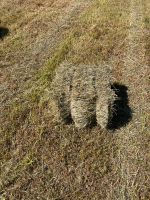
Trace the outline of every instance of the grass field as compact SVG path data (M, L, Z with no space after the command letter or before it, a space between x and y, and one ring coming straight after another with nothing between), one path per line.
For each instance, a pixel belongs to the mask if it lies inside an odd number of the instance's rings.
M0 0L0 34L3 27L9 29L7 36L0 38L0 124L0 200L26 199L33 200L37 199L50 200L76 200L81 199L90 200L150 200L150 136L149 117L150 109L149 92L150 39L149 35L150 21L150 4L148 0L112 0L46 0L42 1L29 0L25 1L17 0ZM97 126L91 129L77 130L74 125L64 125L56 124L51 113L50 86L55 74L55 69L64 61L76 64L86 64L90 65L106 62L111 64L114 81L125 92L123 97L130 108L131 116L129 122L112 131L103 131Z

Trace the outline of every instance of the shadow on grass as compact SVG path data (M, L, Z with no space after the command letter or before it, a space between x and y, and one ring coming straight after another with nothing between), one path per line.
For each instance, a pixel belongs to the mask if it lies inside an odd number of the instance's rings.
M9 29L4 27L0 27L0 39L3 40L5 36L7 36L9 33Z
M117 98L114 103L113 110L114 110L110 117L108 125L108 129L110 130L114 130L114 131L124 126L125 126L131 121L132 117L132 111L130 107L129 106L128 92L128 88L124 85L118 84L119 83L115 83L111 85L111 89L114 90L114 91L117 96Z

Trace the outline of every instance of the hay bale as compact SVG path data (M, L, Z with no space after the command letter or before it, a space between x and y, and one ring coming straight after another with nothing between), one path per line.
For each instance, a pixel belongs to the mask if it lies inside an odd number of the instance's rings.
M111 85L110 83L111 71L108 65L95 66L85 65L74 66L68 63L64 63L56 69L56 75L51 85L52 89L53 104L54 116L55 116L54 120L59 121L65 123L72 118L74 122L76 127L80 128L84 128L91 125L93 123L97 122L102 128L106 128L110 117L111 110L113 106L115 99L115 92L111 89Z
M67 123L70 119L71 118L70 101L71 91L72 83L72 79L74 72L74 66L73 66L66 62L64 62L57 68L55 72L56 74L54 79L51 85L51 92L52 90L51 96L52 96L51 100L52 104L52 112L54 116L54 121L58 121L63 123Z
M71 114L73 119L75 123L75 126L79 128L83 128L90 125L95 117L95 105L96 101L95 84L95 73L92 67L90 66L81 65L76 68L73 78L72 86L71 99Z

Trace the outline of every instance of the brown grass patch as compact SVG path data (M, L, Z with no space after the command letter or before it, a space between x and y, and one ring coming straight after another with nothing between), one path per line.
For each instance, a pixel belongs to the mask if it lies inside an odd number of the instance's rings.
M2 20L4 25L9 25L13 35L7 37L2 45L1 56L4 66L10 62L13 67L15 62L19 65L21 59L29 59L29 63L33 60L40 59L34 65L45 62L43 66L35 76L31 73L27 72L27 78L31 75L32 79L21 88L22 94L17 95L17 99L11 100L6 106L1 119L0 148L0 198L5 199L66 199L98 199L126 199L126 194L124 188L125 178L120 170L121 160L125 148L120 143L119 136L116 141L116 135L109 132L104 132L97 127L92 129L80 130L75 129L74 125L68 126L62 126L53 123L49 111L50 98L49 97L49 87L53 78L54 70L62 61L66 60L73 63L91 64L103 61L113 61L115 78L120 81L122 73L122 63L121 59L124 52L124 47L128 30L128 16L129 2L125 1L95 0L90 8L80 17L74 20L71 28L67 19L72 19L70 15L61 22L63 10L67 13L67 8L71 9L68 5L73 5L74 1L56 1L19 1L21 6L11 8L11 2L3 0L1 10L3 14ZM130 192L130 199L149 199L148 181L149 165L142 164L143 167L147 166L147 169L143 169L143 174L138 179L134 179L134 184ZM145 153L143 162L149 162L148 144L149 138L147 118L147 114L143 116L142 124L143 128L142 135L143 145L137 143L133 140L133 145L141 145ZM52 36L56 35L55 41L59 40L57 48L50 47L52 42L48 36L44 33L60 21L59 30L53 32ZM3 72L6 76L7 84L10 86L12 82L7 80L11 77L10 71L5 69ZM143 187L139 183L143 178L147 177L147 181ZM65 25L70 27L66 31L60 27ZM47 46L40 46L45 40L47 41ZM50 59L47 53L50 49L52 53ZM61 30L63 30L63 37L56 37L61 35ZM30 42L35 45L30 49ZM29 33L25 30L34 30ZM45 20L40 23L43 16ZM23 53L18 55L19 50ZM29 64L24 61L23 65ZM19 73L17 78L22 76ZM10 20L10 16L15 16L11 19ZM17 29L21 26L23 29ZM35 31L41 31L39 34ZM10 8L11 12L7 13Z

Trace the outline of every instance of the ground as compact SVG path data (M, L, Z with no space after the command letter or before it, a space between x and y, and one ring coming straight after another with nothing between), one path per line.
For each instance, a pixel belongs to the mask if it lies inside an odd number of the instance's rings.
M150 4L148 0L112 0L46 0L42 1L29 0L25 1L17 0L1 0L0 5L0 108L0 182L0 199L4 200L23 199L31 199L56 200L60 199L69 200L77 199L96 200L150 200L150 157L149 110L150 106L149 97L149 92L150 39L149 35L150 21ZM90 65L102 63L109 63L112 67L112 74L114 81L112 88L118 88L118 96L122 99L117 104L116 109L125 105L130 114L125 118L119 113L113 117L113 125L111 130L104 131L98 126L81 130L76 129L74 124L62 125L55 123L51 114L50 89L51 83L55 74L55 69L64 61L75 64L86 64Z

